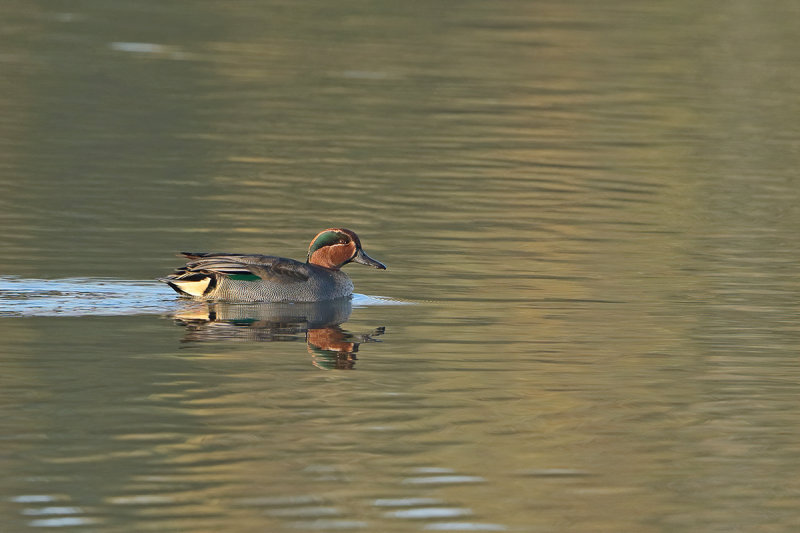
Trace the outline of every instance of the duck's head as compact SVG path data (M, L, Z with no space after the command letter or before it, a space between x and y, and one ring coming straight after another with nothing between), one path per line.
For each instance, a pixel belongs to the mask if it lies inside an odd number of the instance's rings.
M341 228L329 228L319 233L313 238L309 247L307 262L333 270L338 270L347 263L354 262L382 269L386 269L385 265L371 258L362 250L359 238L353 231Z

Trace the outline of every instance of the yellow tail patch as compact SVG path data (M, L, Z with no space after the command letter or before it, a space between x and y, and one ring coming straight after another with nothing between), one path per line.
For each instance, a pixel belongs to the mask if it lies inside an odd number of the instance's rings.
M211 280L210 276L198 281L175 280L171 280L171 283L175 284L181 291L192 296L199 296L203 295Z

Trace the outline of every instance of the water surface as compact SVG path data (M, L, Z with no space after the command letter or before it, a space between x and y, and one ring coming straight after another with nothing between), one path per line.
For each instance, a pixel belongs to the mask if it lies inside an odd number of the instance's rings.
M618 531L796 531L800 521L800 435L798 342L800 230L797 7L794 3L598 2L344 2L112 3L88 0L77 4L14 2L2 8L0 99L0 436L0 509L8 532L58 528L83 531ZM154 281L179 264L178 250L259 252L303 259L310 238L332 225L355 229L368 253L388 265L387 272L347 265L359 295L351 302L329 309L191 306Z

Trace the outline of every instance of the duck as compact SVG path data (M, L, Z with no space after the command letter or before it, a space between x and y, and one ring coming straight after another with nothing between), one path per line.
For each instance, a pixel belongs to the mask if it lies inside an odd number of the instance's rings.
M350 297L354 289L353 281L341 268L351 262L386 270L386 265L368 256L363 250L359 237L351 230L343 228L329 228L320 232L311 240L305 262L270 255L196 252L180 252L188 259L188 263L158 281L166 283L182 297L197 300L235 302L316 302Z

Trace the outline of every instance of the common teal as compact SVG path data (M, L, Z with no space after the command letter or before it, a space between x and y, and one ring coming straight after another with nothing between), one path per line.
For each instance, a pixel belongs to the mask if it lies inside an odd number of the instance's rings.
M350 296L354 287L350 278L339 269L347 263L354 262L386 270L385 265L371 258L363 251L358 236L351 230L340 228L329 228L319 233L312 239L305 263L287 258L255 254L195 253L182 252L189 260L186 265L177 269L170 275L159 280L166 283L182 296L200 300L246 302L308 302L321 301Z

